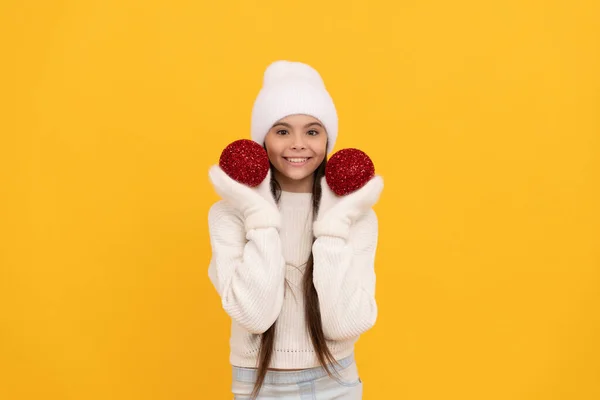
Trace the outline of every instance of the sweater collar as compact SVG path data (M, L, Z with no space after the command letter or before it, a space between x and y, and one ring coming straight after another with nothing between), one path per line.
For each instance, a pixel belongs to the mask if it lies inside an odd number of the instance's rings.
M301 207L307 207L312 206L312 197L313 197L312 193L299 193L293 192L281 191L280 198L280 204L284 206Z

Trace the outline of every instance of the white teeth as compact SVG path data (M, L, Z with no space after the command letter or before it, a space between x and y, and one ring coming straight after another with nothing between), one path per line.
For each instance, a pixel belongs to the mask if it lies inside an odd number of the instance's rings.
M287 160L293 163L302 163L306 161L308 159L306 158L287 158Z

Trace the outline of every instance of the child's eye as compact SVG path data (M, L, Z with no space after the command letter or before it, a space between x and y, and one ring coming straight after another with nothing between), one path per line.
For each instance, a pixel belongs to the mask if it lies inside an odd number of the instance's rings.
M277 133L279 135L284 135L288 133L288 131L286 130L278 130Z
M308 135L315 136L319 134L319 132L315 130L311 130L306 133L310 134Z

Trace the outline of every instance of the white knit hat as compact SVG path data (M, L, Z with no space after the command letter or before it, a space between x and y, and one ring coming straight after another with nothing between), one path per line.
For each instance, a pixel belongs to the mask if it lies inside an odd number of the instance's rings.
M275 122L287 116L297 114L306 114L318 119L324 126L328 135L327 153L330 153L334 146L338 131L338 119L336 109L320 75L315 69L304 63L281 60L269 65L264 73L263 85L255 101L252 112L251 129L252 140L264 145L265 136Z

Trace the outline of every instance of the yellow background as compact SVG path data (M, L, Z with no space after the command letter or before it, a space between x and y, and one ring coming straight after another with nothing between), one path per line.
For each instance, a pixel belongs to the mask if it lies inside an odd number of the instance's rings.
M377 210L381 227L377 264L379 315L377 326L359 339L357 357L367 400L390 399L545 399L591 400L600 398L600 8L597 1L328 1L62 1L1 3L2 63L0 301L0 399L70 399L229 399L229 321L206 274L210 255L207 227L207 209L216 199L206 173L227 143L249 135L250 112L266 66L276 59L301 60L320 70L339 110L340 134L336 148L359 147L369 153L387 184Z

